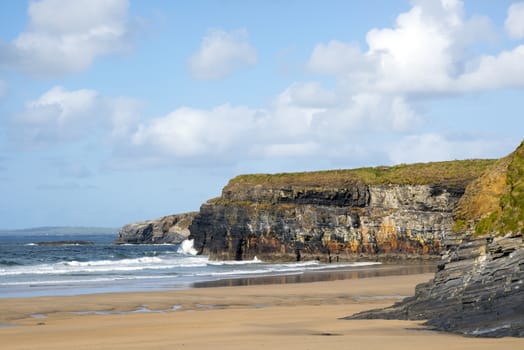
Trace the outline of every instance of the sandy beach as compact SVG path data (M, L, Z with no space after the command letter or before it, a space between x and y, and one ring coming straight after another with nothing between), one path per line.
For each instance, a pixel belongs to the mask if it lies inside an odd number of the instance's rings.
M387 306L405 296L412 295L416 284L431 279L432 273L398 276L375 277L322 282L202 288L189 290L142 293L121 293L11 299L0 299L0 336L2 349L206 349L422 349L498 349L524 349L524 339L509 338L497 339L482 339L442 333L427 330L419 322L374 320L340 320L340 318L367 309Z

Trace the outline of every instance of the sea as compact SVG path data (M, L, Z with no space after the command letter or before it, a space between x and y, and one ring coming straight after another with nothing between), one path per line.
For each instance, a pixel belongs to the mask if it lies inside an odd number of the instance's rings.
M331 271L353 271L365 269L379 263L373 262L326 264L315 261L308 261L292 263L267 263L256 258L248 261L213 261L204 255L196 255L192 242L188 240L179 245L164 244L160 245L113 245L115 234L92 234L72 235L52 232L45 234L0 233L0 298L90 294L97 293L153 291L194 288L199 286L224 285L225 280L230 285L235 285L234 281L244 281L259 278L286 276L303 276L307 274Z

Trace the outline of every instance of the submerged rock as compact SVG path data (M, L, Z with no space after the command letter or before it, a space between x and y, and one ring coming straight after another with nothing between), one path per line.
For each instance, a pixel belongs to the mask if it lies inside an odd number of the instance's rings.
M190 213L171 215L152 220L145 221L128 224L122 227L119 232L118 236L114 243L117 244L178 244L187 239L190 234L189 227L196 213Z

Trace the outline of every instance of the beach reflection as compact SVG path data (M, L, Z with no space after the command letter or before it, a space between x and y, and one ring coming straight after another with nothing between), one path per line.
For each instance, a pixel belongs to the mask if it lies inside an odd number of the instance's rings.
M365 278L389 276L400 275L406 275L428 273L434 273L436 270L436 264L425 264L421 265L380 265L361 267L344 268L329 270L272 276L263 276L239 278L219 280L213 281L199 282L192 284L192 288L224 287L233 286L243 286L273 284L279 284L302 283L330 281Z

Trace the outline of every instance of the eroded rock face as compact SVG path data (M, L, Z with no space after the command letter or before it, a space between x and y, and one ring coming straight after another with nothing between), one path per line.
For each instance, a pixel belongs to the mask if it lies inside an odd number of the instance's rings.
M171 215L156 219L128 224L122 227L114 244L158 244L167 243L176 244L180 243L190 235L189 227L196 213L187 213L183 214Z
M446 249L438 266L438 271L433 280L417 286L415 296L407 299L387 309L368 311L348 318L353 319L367 319L371 318L394 319L428 320L427 324L441 330L456 332L470 335L490 337L513 336L524 337L524 240L522 235L503 237L475 236L470 233L464 233L445 241Z
M428 320L427 324L442 330L478 336L493 337L511 336L524 337L524 141L512 154L499 160L481 176L470 184L456 209L455 216L461 231L448 236L434 279L416 287L415 295L389 308L365 312L349 317L353 319L374 318Z
M416 256L437 256L441 250L441 241L453 228L452 213L466 186L422 185L370 185L357 182L343 188L292 186L281 188L256 186L240 191L224 190L222 197L205 203L189 228L197 250L218 259L251 259L255 256L267 260L319 259L324 261L335 260L354 260L360 257L386 258Z

